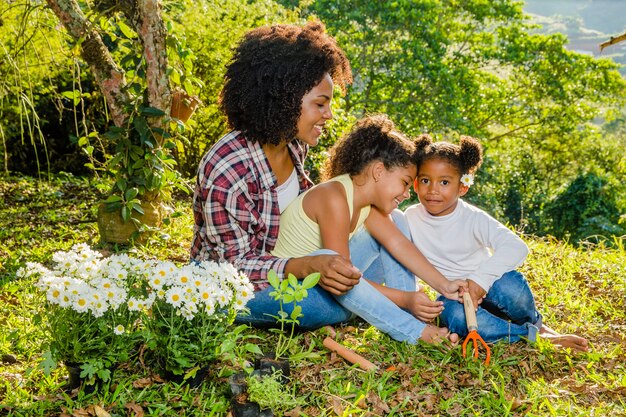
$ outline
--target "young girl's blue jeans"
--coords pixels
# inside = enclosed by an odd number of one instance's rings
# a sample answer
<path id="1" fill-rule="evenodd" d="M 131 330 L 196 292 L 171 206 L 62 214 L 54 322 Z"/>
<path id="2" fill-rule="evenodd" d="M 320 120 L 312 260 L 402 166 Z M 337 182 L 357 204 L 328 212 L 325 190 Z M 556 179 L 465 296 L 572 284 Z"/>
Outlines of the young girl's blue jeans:
<path id="1" fill-rule="evenodd" d="M 534 298 L 527 281 L 522 273 L 515 271 L 511 271 L 506 273 L 494 283 L 478 308 L 476 313 L 479 335 L 487 342 L 505 341 L 512 343 L 524 338 L 532 342 L 536 341 L 538 332 L 541 327 L 541 314 L 537 311 Z M 448 327 L 450 331 L 457 333 L 461 337 L 465 337 L 468 333 L 463 304 L 455 300 L 450 300 L 439 295 L 438 300 L 444 301 L 444 310 L 440 316 L 441 325 Z"/>
<path id="2" fill-rule="evenodd" d="M 426 325 L 409 313 L 396 305 L 373 286 L 366 279 L 361 279 L 358 284 L 345 294 L 338 296 L 334 296 L 324 290 L 318 285 L 308 291 L 308 296 L 298 304 L 302 307 L 303 316 L 299 320 L 300 329 L 312 329 L 348 321 L 357 315 L 395 340 L 416 343 Z M 362 229 L 353 236 L 349 243 L 352 264 L 362 271 L 365 278 L 390 287 L 406 291 L 416 291 L 416 281 L 414 275 L 393 258 L 366 230 Z M 256 293 L 254 298 L 247 303 L 251 315 L 237 316 L 237 321 L 259 326 L 273 326 L 276 322 L 275 317 L 279 309 L 279 303 L 269 295 L 273 290 L 272 286 Z M 409 229 L 402 212 L 397 210 L 392 213 L 393 220 L 405 236 L 409 237 Z M 310 255 L 334 254 L 334 252 L 327 250 L 319 250 Z M 283 311 L 290 314 L 293 308 L 291 304 L 283 305 Z"/>

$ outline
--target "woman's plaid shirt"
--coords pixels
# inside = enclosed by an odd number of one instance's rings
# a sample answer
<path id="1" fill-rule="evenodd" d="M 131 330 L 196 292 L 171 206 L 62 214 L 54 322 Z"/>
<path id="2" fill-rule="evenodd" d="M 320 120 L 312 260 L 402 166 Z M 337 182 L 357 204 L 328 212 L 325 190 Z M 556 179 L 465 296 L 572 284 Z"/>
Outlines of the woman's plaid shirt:
<path id="1" fill-rule="evenodd" d="M 276 189 L 277 182 L 263 151 L 258 142 L 248 142 L 240 132 L 234 131 L 221 138 L 203 158 L 199 166 L 196 187 L 194 192 L 193 207 L 195 224 L 194 233 L 190 254 L 191 259 L 198 261 L 209 260 L 230 262 L 238 269 L 247 274 L 257 290 L 268 287 L 267 274 L 273 268 L 281 277 L 288 259 L 278 258 L 269 255 L 275 245 L 278 235 L 280 214 Z M 303 163 L 309 147 L 294 139 L 288 146 L 299 178 L 300 193 L 313 185 L 304 170 Z"/>

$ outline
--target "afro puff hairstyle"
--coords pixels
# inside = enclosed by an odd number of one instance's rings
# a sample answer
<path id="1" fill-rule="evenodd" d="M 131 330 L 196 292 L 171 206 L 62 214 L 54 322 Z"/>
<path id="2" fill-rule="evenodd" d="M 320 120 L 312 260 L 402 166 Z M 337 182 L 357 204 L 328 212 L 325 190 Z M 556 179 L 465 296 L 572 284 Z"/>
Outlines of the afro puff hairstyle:
<path id="1" fill-rule="evenodd" d="M 416 146 L 415 159 L 418 170 L 423 162 L 433 159 L 440 159 L 449 163 L 457 169 L 460 175 L 469 174 L 474 174 L 478 169 L 482 163 L 482 147 L 479 142 L 475 138 L 468 136 L 461 136 L 458 145 L 446 141 L 434 142 L 428 134 L 422 134 L 416 140 Z"/>

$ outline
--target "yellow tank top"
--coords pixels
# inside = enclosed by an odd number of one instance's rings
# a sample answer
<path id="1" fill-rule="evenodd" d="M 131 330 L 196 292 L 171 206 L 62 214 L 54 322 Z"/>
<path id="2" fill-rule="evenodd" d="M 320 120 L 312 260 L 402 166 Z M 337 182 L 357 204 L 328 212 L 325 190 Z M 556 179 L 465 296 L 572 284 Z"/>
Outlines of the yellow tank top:
<path id="1" fill-rule="evenodd" d="M 299 195 L 284 211 L 281 215 L 280 220 L 279 233 L 276 245 L 271 255 L 283 258 L 300 257 L 306 256 L 317 250 L 322 249 L 321 237 L 319 225 L 309 218 L 306 214 L 303 208 L 302 203 L 304 196 L 311 190 L 308 190 L 304 193 Z M 353 198 L 354 190 L 352 180 L 348 174 L 344 174 L 328 180 L 340 182 L 344 186 L 351 219 L 353 214 Z M 371 207 L 368 206 L 361 209 L 356 227 L 349 237 L 350 238 L 358 231 L 368 217 Z"/>

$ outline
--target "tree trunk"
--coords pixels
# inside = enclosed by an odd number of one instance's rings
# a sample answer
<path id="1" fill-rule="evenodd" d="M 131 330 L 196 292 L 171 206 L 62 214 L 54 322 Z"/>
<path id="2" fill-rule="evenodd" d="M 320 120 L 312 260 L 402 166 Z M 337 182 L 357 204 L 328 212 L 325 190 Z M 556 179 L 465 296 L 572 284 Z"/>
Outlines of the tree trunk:
<path id="1" fill-rule="evenodd" d="M 80 43 L 82 57 L 90 67 L 105 98 L 113 121 L 116 126 L 121 126 L 128 115 L 124 113 L 124 105 L 130 101 L 130 96 L 122 90 L 126 83 L 123 70 L 116 64 L 97 31 L 86 17 L 76 0 L 47 0 L 48 4 L 75 41 Z M 162 19 L 159 0 L 128 0 L 120 2 L 119 8 L 126 16 L 137 33 L 143 48 L 143 54 L 146 64 L 146 77 L 148 93 L 148 105 L 162 110 L 168 115 L 171 100 L 171 96 L 167 74 L 166 28 Z M 153 127 L 161 127 L 163 119 L 159 118 L 153 121 Z"/>

